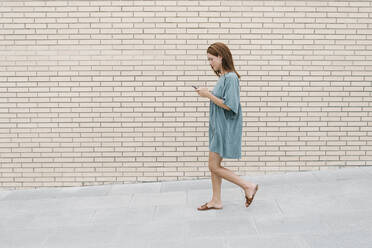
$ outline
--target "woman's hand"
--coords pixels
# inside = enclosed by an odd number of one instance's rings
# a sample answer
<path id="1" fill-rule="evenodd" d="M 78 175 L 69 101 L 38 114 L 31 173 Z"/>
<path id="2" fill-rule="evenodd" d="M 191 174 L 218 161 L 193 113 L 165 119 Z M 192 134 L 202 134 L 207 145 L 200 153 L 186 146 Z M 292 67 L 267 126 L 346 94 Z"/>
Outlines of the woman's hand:
<path id="1" fill-rule="evenodd" d="M 207 88 L 197 88 L 196 91 L 199 95 L 200 96 L 206 98 L 210 98 L 211 93 L 209 92 Z"/>
<path id="2" fill-rule="evenodd" d="M 229 111 L 232 109 L 226 105 L 225 105 L 223 100 L 218 98 L 219 97 L 214 96 L 211 92 L 209 92 L 207 88 L 198 88 L 195 90 L 199 95 L 199 96 L 210 99 L 212 101 L 217 105 L 220 107 L 225 109 Z"/>

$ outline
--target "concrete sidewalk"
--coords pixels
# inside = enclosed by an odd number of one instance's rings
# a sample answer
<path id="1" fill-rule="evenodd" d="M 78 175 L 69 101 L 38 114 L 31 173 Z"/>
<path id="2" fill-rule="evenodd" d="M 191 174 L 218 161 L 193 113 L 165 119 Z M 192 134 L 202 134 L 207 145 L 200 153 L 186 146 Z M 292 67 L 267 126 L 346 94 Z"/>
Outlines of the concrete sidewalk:
<path id="1" fill-rule="evenodd" d="M 197 180 L 191 181 L 84 187 L 7 191 L 0 191 L 0 248 L 107 248 L 168 247 L 172 248 L 183 247 L 192 248 L 196 247 L 233 248 L 247 247 L 262 248 L 345 248 L 372 248 L 372 167 L 359 167 L 322 171 L 246 177 L 249 180 L 259 184 L 260 188 L 253 203 L 249 208 L 245 208 L 243 190 L 224 180 L 222 192 L 224 210 L 200 212 L 195 209 L 210 199 L 211 195 L 210 180 Z"/>

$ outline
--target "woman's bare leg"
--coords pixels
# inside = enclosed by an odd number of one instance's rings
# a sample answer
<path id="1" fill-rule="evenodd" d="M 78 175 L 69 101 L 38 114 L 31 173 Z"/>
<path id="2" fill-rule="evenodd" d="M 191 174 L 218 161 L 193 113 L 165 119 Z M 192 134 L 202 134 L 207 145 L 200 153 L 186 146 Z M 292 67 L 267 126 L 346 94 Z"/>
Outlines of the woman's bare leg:
<path id="1" fill-rule="evenodd" d="M 251 198 L 255 190 L 256 185 L 245 181 L 240 177 L 230 170 L 225 168 L 221 166 L 222 158 L 218 153 L 209 152 L 209 158 L 208 165 L 211 172 L 211 176 L 213 192 L 212 200 L 206 204 L 208 208 L 214 207 L 215 208 L 222 208 L 221 191 L 222 178 L 227 180 L 241 187 L 244 191 L 247 197 Z"/>
<path id="2" fill-rule="evenodd" d="M 222 208 L 221 194 L 221 190 L 222 178 L 215 173 L 211 171 L 212 190 L 213 190 L 212 200 L 211 201 L 207 203 L 207 207 Z M 221 163 L 222 159 L 221 157 L 212 158 L 214 159 L 212 160 L 211 161 L 212 157 L 210 155 L 209 158 L 208 164 L 214 163 L 219 164 Z"/>
<path id="3" fill-rule="evenodd" d="M 216 174 L 211 172 L 211 178 L 212 184 L 213 194 L 211 202 L 208 203 L 208 206 L 213 206 L 218 208 L 222 207 L 221 192 L 221 190 L 222 178 Z"/>
<path id="4" fill-rule="evenodd" d="M 213 174 L 214 174 L 219 177 L 229 181 L 239 186 L 244 190 L 245 194 L 250 199 L 255 191 L 256 184 L 251 183 L 247 182 L 230 170 L 221 166 L 222 159 L 218 153 L 210 152 L 209 153 L 209 168 L 213 176 Z M 220 190 L 221 186 L 221 184 L 219 188 Z"/>

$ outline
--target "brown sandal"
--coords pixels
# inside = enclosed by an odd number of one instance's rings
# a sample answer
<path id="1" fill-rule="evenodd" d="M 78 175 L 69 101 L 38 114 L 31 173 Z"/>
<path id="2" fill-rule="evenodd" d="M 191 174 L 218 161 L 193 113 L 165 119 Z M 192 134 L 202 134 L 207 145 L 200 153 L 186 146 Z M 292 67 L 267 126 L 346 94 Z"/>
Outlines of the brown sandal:
<path id="1" fill-rule="evenodd" d="M 247 208 L 248 208 L 253 201 L 255 195 L 258 190 L 258 185 L 256 185 L 255 190 L 255 191 L 252 196 L 253 197 L 249 198 L 246 196 L 245 197 L 246 201 L 245 204 Z"/>
<path id="2" fill-rule="evenodd" d="M 208 203 L 205 203 L 205 204 L 198 208 L 197 210 L 201 211 L 212 210 L 220 210 L 223 208 L 208 207 L 208 204 L 207 206 Z"/>

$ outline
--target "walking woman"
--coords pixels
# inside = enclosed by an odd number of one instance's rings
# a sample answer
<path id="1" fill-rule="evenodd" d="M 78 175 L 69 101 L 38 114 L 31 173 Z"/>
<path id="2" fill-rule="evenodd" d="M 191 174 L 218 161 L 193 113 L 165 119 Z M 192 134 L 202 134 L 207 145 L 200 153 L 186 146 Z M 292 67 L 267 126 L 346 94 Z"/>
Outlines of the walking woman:
<path id="1" fill-rule="evenodd" d="M 228 47 L 222 43 L 218 42 L 209 46 L 207 53 L 208 60 L 212 69 L 219 78 L 212 92 L 209 92 L 207 88 L 197 88 L 196 92 L 202 97 L 210 99 L 209 137 L 209 157 L 208 164 L 211 175 L 213 193 L 212 200 L 199 207 L 198 210 L 222 209 L 221 188 L 222 178 L 231 182 L 239 186 L 244 190 L 245 196 L 245 205 L 247 208 L 251 204 L 258 189 L 258 185 L 246 181 L 230 170 L 221 166 L 222 158 L 241 158 L 242 122 L 242 111 L 240 101 L 239 78 L 241 77 L 235 69 L 231 53 Z"/>

